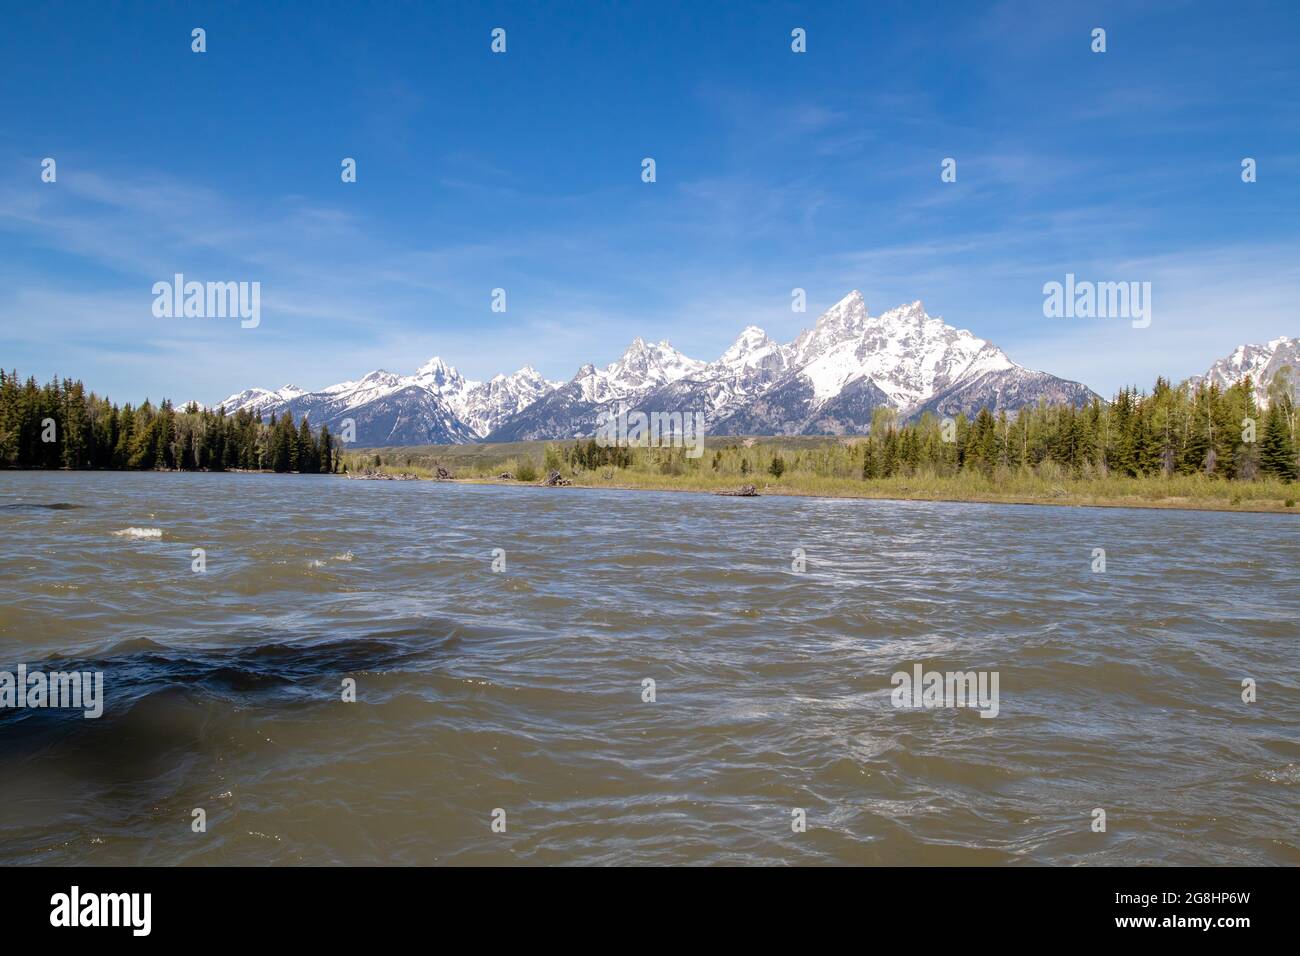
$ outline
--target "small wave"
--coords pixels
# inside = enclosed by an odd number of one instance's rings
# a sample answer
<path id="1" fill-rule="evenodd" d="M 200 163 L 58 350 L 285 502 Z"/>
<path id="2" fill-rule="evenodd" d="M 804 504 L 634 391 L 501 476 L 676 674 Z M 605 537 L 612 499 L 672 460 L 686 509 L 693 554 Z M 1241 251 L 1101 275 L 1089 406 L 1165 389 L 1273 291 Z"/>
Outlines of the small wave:
<path id="1" fill-rule="evenodd" d="M 17 503 L 7 504 L 0 506 L 0 510 L 69 510 L 87 507 L 83 505 L 63 502 L 55 502 L 53 503 Z"/>
<path id="2" fill-rule="evenodd" d="M 155 528 L 129 527 L 125 529 L 112 532 L 113 535 L 127 537 L 143 539 L 161 539 L 163 536 L 163 530 Z"/>
<path id="3" fill-rule="evenodd" d="M 113 656 L 138 652 L 154 652 L 170 650 L 167 646 L 143 636 L 137 636 L 120 641 L 108 649 L 107 654 Z"/>
<path id="4" fill-rule="evenodd" d="M 339 554 L 333 556 L 333 560 L 339 561 L 350 562 L 354 560 L 354 554 L 350 551 L 346 551 L 345 553 Z"/>
<path id="5" fill-rule="evenodd" d="M 318 559 L 314 559 L 308 563 L 308 568 L 320 568 L 325 566 L 326 562 Z"/>

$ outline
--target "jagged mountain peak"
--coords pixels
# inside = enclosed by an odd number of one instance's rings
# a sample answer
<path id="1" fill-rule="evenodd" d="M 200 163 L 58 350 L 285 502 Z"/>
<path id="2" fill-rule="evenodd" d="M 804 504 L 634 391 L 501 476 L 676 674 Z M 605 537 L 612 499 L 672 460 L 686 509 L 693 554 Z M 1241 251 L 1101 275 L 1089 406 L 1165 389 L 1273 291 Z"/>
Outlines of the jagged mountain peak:
<path id="1" fill-rule="evenodd" d="M 457 369 L 436 355 L 407 377 L 380 368 L 357 380 L 338 383 L 311 393 L 290 385 L 276 392 L 253 388 L 229 397 L 224 404 L 230 413 L 243 408 L 263 418 L 288 411 L 298 416 L 309 416 L 312 424 L 325 423 L 336 429 L 345 417 L 357 422 L 358 442 L 384 444 L 473 441 L 489 432 L 499 424 L 562 383 L 549 382 L 528 365 L 511 375 L 501 375 L 486 383 L 466 380 Z"/>
<path id="2" fill-rule="evenodd" d="M 459 372 L 452 366 L 447 363 L 439 356 L 434 356 L 418 368 L 415 373 L 415 377 L 428 377 L 440 380 L 453 380 L 461 378 Z"/>
<path id="3" fill-rule="evenodd" d="M 541 379 L 544 377 L 529 364 L 525 364 L 515 371 L 511 373 L 499 373 L 489 380 L 492 383 L 512 380 L 520 380 Z"/>
<path id="4" fill-rule="evenodd" d="M 1191 385 L 1213 384 L 1226 389 L 1249 376 L 1252 381 L 1255 400 L 1262 406 L 1266 406 L 1269 399 L 1269 387 L 1280 369 L 1288 366 L 1291 370 L 1291 382 L 1294 394 L 1300 398 L 1300 338 L 1280 336 L 1262 345 L 1254 344 L 1239 345 L 1228 355 L 1215 361 L 1205 374 L 1191 377 Z"/>
<path id="5" fill-rule="evenodd" d="M 857 289 L 853 289 L 828 309 L 827 313 L 839 311 L 856 311 L 860 310 L 864 313 L 867 311 L 865 299 L 861 292 Z"/>
<path id="6" fill-rule="evenodd" d="M 823 312 L 816 321 L 812 332 L 831 329 L 850 329 L 861 325 L 868 317 L 869 313 L 864 299 L 860 292 L 854 290 Z"/>
<path id="7" fill-rule="evenodd" d="M 616 393 L 627 394 L 670 382 L 704 368 L 706 363 L 692 359 L 672 346 L 666 339 L 658 343 L 648 344 L 639 335 L 620 358 L 605 369 L 603 375 L 606 385 Z"/>
<path id="8" fill-rule="evenodd" d="M 929 316 L 926 312 L 922 301 L 918 299 L 906 304 L 902 304 L 886 311 L 879 316 L 876 321 L 884 323 L 893 323 L 904 322 L 914 324 L 919 324 L 928 321 L 943 321 Z"/>
<path id="9" fill-rule="evenodd" d="M 656 343 L 648 342 L 640 336 L 636 336 L 621 356 L 620 361 L 647 355 L 654 356 L 668 356 L 685 358 L 684 354 L 671 345 L 670 340 L 664 339 Z"/>
<path id="10" fill-rule="evenodd" d="M 748 325 L 740 334 L 718 360 L 725 364 L 734 364 L 761 350 L 773 347 L 777 344 L 768 336 L 764 330 L 754 325 Z"/>

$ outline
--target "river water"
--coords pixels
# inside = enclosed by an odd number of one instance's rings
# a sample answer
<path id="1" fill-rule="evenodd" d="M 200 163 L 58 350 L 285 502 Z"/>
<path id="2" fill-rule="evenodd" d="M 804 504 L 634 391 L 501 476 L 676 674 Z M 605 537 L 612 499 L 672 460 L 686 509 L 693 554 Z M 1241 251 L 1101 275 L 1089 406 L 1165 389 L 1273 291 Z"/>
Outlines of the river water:
<path id="1" fill-rule="evenodd" d="M 60 864 L 1300 864 L 1300 526 L 1291 516 L 812 499 L 344 480 L 319 476 L 0 472 L 0 669 L 102 672 L 104 714 L 33 707 L 0 709 L 0 861 Z M 895 707 L 892 674 L 973 670 L 998 681 L 995 718 L 974 707 Z M 1242 701 L 1244 679 L 1255 680 L 1255 701 Z"/>

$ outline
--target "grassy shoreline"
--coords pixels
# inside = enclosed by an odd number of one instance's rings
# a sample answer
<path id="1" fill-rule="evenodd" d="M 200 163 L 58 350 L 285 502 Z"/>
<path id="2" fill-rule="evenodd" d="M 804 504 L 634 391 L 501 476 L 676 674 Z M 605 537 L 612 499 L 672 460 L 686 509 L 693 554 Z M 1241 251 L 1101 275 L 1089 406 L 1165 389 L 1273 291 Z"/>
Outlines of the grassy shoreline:
<path id="1" fill-rule="evenodd" d="M 1137 495 L 1129 496 L 1099 497 L 1068 492 L 1041 496 L 1021 494 L 952 494 L 914 491 L 902 489 L 863 487 L 839 493 L 801 488 L 796 485 L 759 483 L 755 485 L 760 496 L 808 497 L 857 500 L 918 501 L 990 504 L 1007 504 L 1078 507 L 1162 509 L 1286 514 L 1300 514 L 1300 506 L 1286 507 L 1284 498 L 1234 502 L 1230 499 L 1189 498 L 1176 496 L 1144 497 Z M 713 495 L 737 489 L 734 483 L 714 489 L 684 486 L 680 481 L 661 485 L 617 482 L 575 482 L 570 487 L 586 489 L 593 488 L 627 491 L 661 491 Z M 519 486 L 521 482 L 488 478 L 458 479 L 463 483 Z M 861 485 L 875 484 L 861 481 Z"/>
<path id="2" fill-rule="evenodd" d="M 943 476 L 928 474 L 870 479 L 786 471 L 779 479 L 767 474 L 717 474 L 703 469 L 681 474 L 664 474 L 653 470 L 632 468 L 586 470 L 561 468 L 562 476 L 575 488 L 600 488 L 627 491 L 665 491 L 716 495 L 752 483 L 760 495 L 906 501 L 930 501 L 1084 507 L 1164 509 L 1299 514 L 1300 485 L 1276 481 L 1234 482 L 1200 476 L 1071 478 L 1022 472 L 998 477 L 966 474 Z M 488 468 L 483 460 L 457 462 L 455 455 L 442 454 L 437 459 L 461 483 L 516 486 L 539 486 L 541 481 L 498 478 L 503 469 L 499 463 Z M 435 481 L 437 465 L 382 463 L 376 468 L 361 455 L 349 469 Z"/>

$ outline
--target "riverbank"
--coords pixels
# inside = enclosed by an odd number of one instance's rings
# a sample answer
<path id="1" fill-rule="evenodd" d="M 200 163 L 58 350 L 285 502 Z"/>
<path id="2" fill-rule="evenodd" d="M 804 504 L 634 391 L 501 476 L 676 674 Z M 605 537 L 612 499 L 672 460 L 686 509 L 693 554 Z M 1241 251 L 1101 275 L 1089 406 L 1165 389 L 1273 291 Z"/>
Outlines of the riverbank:
<path id="1" fill-rule="evenodd" d="M 982 480 L 966 475 L 952 477 L 918 476 L 871 480 L 800 475 L 737 480 L 734 476 L 694 475 L 674 476 L 619 469 L 564 474 L 567 487 L 634 491 L 647 490 L 719 495 L 752 483 L 759 496 L 784 496 L 913 501 L 935 501 L 1110 508 L 1136 508 L 1298 514 L 1299 487 L 1278 482 L 1225 482 L 1199 477 L 1066 479 L 1051 481 L 1032 475 L 1010 477 L 999 488 L 993 479 Z M 544 480 L 526 481 L 489 475 L 464 475 L 449 479 L 461 483 L 524 486 L 542 486 Z M 378 473 L 418 480 L 439 480 L 434 475 L 380 465 Z"/>

